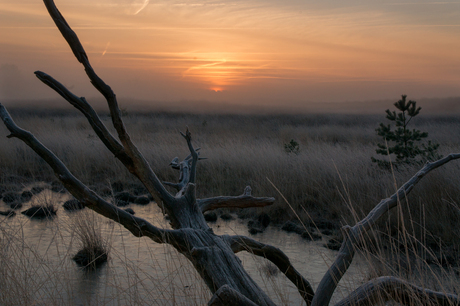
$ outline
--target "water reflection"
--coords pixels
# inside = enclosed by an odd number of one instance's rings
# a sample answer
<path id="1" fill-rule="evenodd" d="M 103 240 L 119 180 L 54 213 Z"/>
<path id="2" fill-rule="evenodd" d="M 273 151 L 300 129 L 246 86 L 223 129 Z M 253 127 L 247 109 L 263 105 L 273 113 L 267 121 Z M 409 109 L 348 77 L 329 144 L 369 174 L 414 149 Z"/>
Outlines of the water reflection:
<path id="1" fill-rule="evenodd" d="M 312 242 L 306 241 L 298 235 L 294 233 L 287 233 L 276 228 L 269 226 L 265 231 L 252 237 L 257 240 L 264 243 L 273 245 L 281 249 L 290 259 L 293 266 L 310 282 L 315 290 L 319 282 L 336 256 L 337 252 L 323 247 L 324 242 L 320 241 Z M 269 262 L 262 258 L 254 256 L 246 252 L 236 254 L 242 259 L 244 267 L 262 288 L 266 291 L 276 304 L 286 305 L 291 304 L 297 305 L 304 304 L 295 286 L 280 273 L 275 277 L 267 275 L 267 264 L 269 267 Z M 341 281 L 333 297 L 332 301 L 338 301 L 353 289 L 366 277 L 368 268 L 365 260 L 357 254 L 351 266 Z M 220 219 L 213 225 L 213 229 L 216 234 L 243 235 L 249 235 L 245 220 L 235 220 L 227 222 Z"/>
<path id="2" fill-rule="evenodd" d="M 106 264 L 104 264 L 95 269 L 80 269 L 79 277 L 76 280 L 77 287 L 76 292 L 76 296 L 74 300 L 76 305 L 89 305 L 98 293 L 100 291 L 101 283 L 101 279 L 106 273 Z"/>

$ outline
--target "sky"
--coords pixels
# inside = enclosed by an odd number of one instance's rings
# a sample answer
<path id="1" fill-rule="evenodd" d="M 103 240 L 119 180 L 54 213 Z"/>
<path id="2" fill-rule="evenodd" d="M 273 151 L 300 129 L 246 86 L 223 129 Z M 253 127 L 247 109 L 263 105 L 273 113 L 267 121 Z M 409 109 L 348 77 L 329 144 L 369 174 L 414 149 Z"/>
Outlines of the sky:
<path id="1" fill-rule="evenodd" d="M 153 104 L 157 101 L 168 102 L 206 101 L 210 103 L 260 106 L 271 105 L 285 106 L 311 103 L 397 99 L 405 93 L 410 99 L 460 97 L 460 0 L 456 1 L 312 0 L 245 0 L 229 1 L 195 0 L 79 0 L 56 0 L 56 5 L 79 37 L 95 70 L 115 90 L 120 102 Z M 98 96 L 46 11 L 43 2 L 38 0 L 0 0 L 0 101 L 54 99 L 57 95 L 34 77 L 33 71 L 39 70 L 48 73 L 65 85 L 76 95 L 91 98 Z"/>

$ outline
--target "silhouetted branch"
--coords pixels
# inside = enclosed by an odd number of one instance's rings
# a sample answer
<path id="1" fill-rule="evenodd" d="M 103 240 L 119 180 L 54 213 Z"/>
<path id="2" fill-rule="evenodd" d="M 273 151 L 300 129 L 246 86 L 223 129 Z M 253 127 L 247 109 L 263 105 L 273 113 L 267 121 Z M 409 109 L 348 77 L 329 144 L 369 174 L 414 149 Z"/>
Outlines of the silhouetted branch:
<path id="1" fill-rule="evenodd" d="M 428 163 L 420 170 L 395 193 L 389 198 L 383 200 L 362 220 L 352 227 L 345 225 L 342 229 L 344 240 L 337 256 L 334 262 L 323 277 L 316 291 L 312 304 L 315 305 L 328 305 L 333 293 L 342 277 L 349 267 L 353 259 L 355 252 L 356 244 L 363 239 L 364 235 L 377 221 L 381 217 L 391 209 L 397 206 L 400 201 L 406 198 L 415 185 L 427 174 L 431 171 L 453 160 L 460 158 L 460 154 L 451 154 L 437 161 Z"/>
<path id="2" fill-rule="evenodd" d="M 35 74 L 41 81 L 55 91 L 76 108 L 82 112 L 89 122 L 94 131 L 109 150 L 127 167 L 130 172 L 134 173 L 132 158 L 127 155 L 123 146 L 113 136 L 102 122 L 96 112 L 86 100 L 84 97 L 79 97 L 69 91 L 66 87 L 46 73 L 40 71 L 36 71 Z"/>
<path id="3" fill-rule="evenodd" d="M 77 59 L 84 67 L 87 75 L 93 85 L 106 99 L 109 107 L 113 124 L 118 134 L 118 136 L 126 152 L 133 162 L 133 170 L 137 176 L 152 195 L 157 203 L 161 208 L 165 207 L 167 211 L 171 211 L 175 203 L 174 198 L 167 191 L 150 167 L 148 163 L 131 140 L 127 132 L 121 117 L 121 112 L 118 106 L 116 96 L 110 87 L 96 74 L 91 65 L 84 49 L 75 33 L 70 27 L 55 5 L 53 0 L 44 0 L 45 5 L 50 15 L 61 33 L 69 45 Z M 174 224 L 178 223 L 172 220 Z"/>
<path id="4" fill-rule="evenodd" d="M 187 143 L 190 153 L 192 159 L 190 169 L 189 180 L 187 180 L 191 183 L 195 183 L 196 179 L 196 167 L 198 160 L 198 155 L 197 151 L 200 149 L 195 150 L 193 147 L 191 140 L 191 134 L 188 128 L 187 126 L 185 134 L 181 132 L 181 135 L 186 139 Z M 188 158 L 184 159 L 188 161 Z"/>
<path id="5" fill-rule="evenodd" d="M 313 289 L 308 281 L 292 266 L 288 257 L 279 249 L 273 246 L 262 243 L 248 237 L 239 235 L 237 236 L 230 236 L 226 238 L 232 249 L 236 253 L 242 251 L 246 251 L 253 254 L 267 259 L 277 266 L 280 271 L 297 287 L 300 294 L 308 306 L 310 305 L 314 295 Z"/>
<path id="6" fill-rule="evenodd" d="M 106 217 L 122 225 L 137 237 L 146 236 L 157 242 L 162 243 L 167 242 L 175 245 L 181 235 L 179 231 L 161 229 L 154 226 L 145 220 L 134 216 L 104 200 L 95 193 L 76 178 L 72 174 L 57 156 L 55 155 L 41 143 L 29 132 L 18 127 L 9 114 L 6 108 L 0 103 L 0 117 L 11 134 L 7 138 L 15 137 L 21 140 L 39 155 L 53 170 L 55 174 L 69 192 L 85 206 Z"/>
<path id="7" fill-rule="evenodd" d="M 438 292 L 419 287 L 404 280 L 389 276 L 384 276 L 372 280 L 360 286 L 347 297 L 334 306 L 368 306 L 372 305 L 383 304 L 389 301 L 395 301 L 404 305 L 424 305 L 428 306 L 439 305 L 447 306 L 460 305 L 460 300 L 458 296 L 453 294 L 449 294 L 444 292 Z"/>
<path id="8" fill-rule="evenodd" d="M 272 197 L 255 197 L 251 196 L 251 190 L 249 186 L 247 186 L 243 194 L 239 196 L 221 196 L 209 198 L 202 199 L 198 199 L 197 203 L 203 213 L 207 211 L 216 209 L 221 208 L 242 208 L 259 207 L 263 207 L 274 204 L 275 199 Z"/>
<path id="9" fill-rule="evenodd" d="M 173 187 L 174 188 L 179 191 L 182 187 L 181 188 L 181 184 L 177 183 L 173 183 L 164 181 L 162 183 L 167 186 Z"/>

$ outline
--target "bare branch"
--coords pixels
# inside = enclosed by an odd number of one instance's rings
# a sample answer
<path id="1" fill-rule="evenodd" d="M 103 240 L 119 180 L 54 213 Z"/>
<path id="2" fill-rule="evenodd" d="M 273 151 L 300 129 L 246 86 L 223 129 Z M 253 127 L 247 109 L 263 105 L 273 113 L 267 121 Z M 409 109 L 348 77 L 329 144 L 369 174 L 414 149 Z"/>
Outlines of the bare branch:
<path id="1" fill-rule="evenodd" d="M 192 183 L 190 181 L 190 177 L 191 173 L 190 164 L 189 160 L 186 159 L 179 164 L 179 169 L 180 173 L 178 187 L 176 188 L 180 191 L 176 194 L 176 197 L 179 197 L 183 195 L 185 191 L 185 189 L 188 183 Z"/>
<path id="2" fill-rule="evenodd" d="M 255 255 L 263 257 L 269 260 L 278 267 L 281 272 L 285 274 L 288 279 L 297 287 L 300 294 L 305 301 L 307 305 L 310 305 L 314 295 L 313 289 L 308 281 L 292 266 L 288 257 L 279 249 L 273 246 L 262 243 L 245 236 L 223 236 L 229 243 L 234 253 L 237 253 L 241 251 L 246 251 Z"/>
<path id="3" fill-rule="evenodd" d="M 61 33 L 66 40 L 73 52 L 78 61 L 84 66 L 86 72 L 92 83 L 99 92 L 108 100 L 115 99 L 115 95 L 109 86 L 101 79 L 97 75 L 94 71 L 89 62 L 87 55 L 76 34 L 70 27 L 55 5 L 53 0 L 44 0 L 44 3 L 50 15 Z"/>
<path id="4" fill-rule="evenodd" d="M 167 186 L 173 187 L 174 188 L 179 191 L 182 188 L 180 184 L 178 183 L 174 183 L 163 181 L 162 183 Z"/>
<path id="5" fill-rule="evenodd" d="M 425 305 L 429 306 L 436 305 L 444 305 L 448 306 L 456 305 L 460 305 L 460 300 L 458 296 L 453 294 L 449 294 L 444 292 L 438 292 L 419 287 L 406 281 L 394 277 L 384 276 L 372 280 L 360 286 L 347 297 L 334 306 L 367 306 L 371 305 L 382 304 L 388 301 L 395 301 L 404 305 Z"/>
<path id="6" fill-rule="evenodd" d="M 256 304 L 240 293 L 229 286 L 228 285 L 224 285 L 217 290 L 209 302 L 207 306 L 258 306 Z"/>
<path id="7" fill-rule="evenodd" d="M 246 186 L 243 192 L 243 195 L 250 196 L 251 196 L 252 190 L 252 189 L 249 185 L 247 186 Z"/>
<path id="8" fill-rule="evenodd" d="M 456 154 L 451 154 L 435 162 L 428 163 L 408 181 L 394 194 L 389 198 L 383 200 L 362 220 L 352 227 L 348 226 L 343 227 L 344 240 L 337 256 L 334 262 L 325 274 L 318 287 L 313 300 L 312 305 L 328 305 L 333 293 L 342 277 L 349 267 L 353 259 L 356 244 L 363 239 L 365 233 L 385 214 L 391 209 L 397 206 L 400 201 L 406 198 L 415 185 L 427 174 L 431 171 L 453 160 L 460 158 L 460 153 Z"/>
<path id="9" fill-rule="evenodd" d="M 84 97 L 78 97 L 68 90 L 66 87 L 46 73 L 40 71 L 36 71 L 35 74 L 42 82 L 54 90 L 72 105 L 83 113 L 89 122 L 95 132 L 109 150 L 133 173 L 133 161 L 126 153 L 124 147 L 113 136 L 102 122 L 96 112 L 86 100 Z"/>
<path id="10" fill-rule="evenodd" d="M 4 106 L 0 103 L 0 117 L 11 134 L 7 137 L 15 137 L 21 140 L 38 154 L 53 170 L 55 174 L 69 192 L 85 206 L 110 219 L 122 225 L 137 237 L 146 236 L 157 242 L 162 243 L 167 242 L 175 245 L 175 241 L 179 240 L 180 232 L 175 230 L 166 230 L 158 228 L 143 219 L 133 216 L 125 211 L 105 201 L 76 178 L 75 178 L 58 157 L 56 157 L 53 153 L 37 140 L 33 134 L 17 126 Z"/>
<path id="11" fill-rule="evenodd" d="M 191 183 L 195 183 L 196 179 L 196 167 L 198 160 L 198 155 L 197 151 L 200 149 L 195 150 L 191 142 L 191 134 L 187 126 L 185 134 L 181 132 L 181 135 L 186 139 L 187 143 L 190 153 L 192 159 L 191 162 L 190 172 L 188 181 Z M 188 161 L 188 158 L 184 159 Z"/>
<path id="12" fill-rule="evenodd" d="M 181 162 L 179 162 L 179 158 L 177 157 L 174 158 L 169 165 L 174 169 L 178 169 L 180 174 L 178 183 L 163 182 L 164 185 L 171 186 L 177 190 L 176 198 L 183 196 L 186 192 L 187 185 L 190 183 L 194 184 L 196 177 L 196 163 L 203 158 L 199 158 L 199 152 L 200 148 L 194 149 L 191 140 L 191 134 L 188 127 L 185 134 L 181 132 L 181 135 L 186 139 L 189 149 L 192 152 Z"/>
<path id="13" fill-rule="evenodd" d="M 113 124 L 118 134 L 119 138 L 129 157 L 133 160 L 134 170 L 136 175 L 152 195 L 159 206 L 163 208 L 161 204 L 163 202 L 165 208 L 169 211 L 175 203 L 174 199 L 165 188 L 150 167 L 150 166 L 134 144 L 133 144 L 121 118 L 121 114 L 115 94 L 112 90 L 95 72 L 89 62 L 87 55 L 76 34 L 70 27 L 55 5 L 53 0 L 44 0 L 45 5 L 50 15 L 61 33 L 66 40 L 73 52 L 79 62 L 83 64 L 87 75 L 93 85 L 106 99 L 109 107 Z M 178 224 L 172 220 L 174 224 Z"/>
<path id="14" fill-rule="evenodd" d="M 171 162 L 169 165 L 174 169 L 180 169 L 179 166 L 179 158 L 177 157 L 175 157 Z"/>
<path id="15" fill-rule="evenodd" d="M 264 207 L 273 204 L 275 200 L 273 197 L 255 197 L 251 196 L 251 191 L 249 186 L 247 186 L 243 194 L 239 196 L 221 196 L 203 199 L 198 199 L 197 203 L 203 213 L 207 211 L 216 209 L 221 208 L 241 208 L 260 207 Z"/>

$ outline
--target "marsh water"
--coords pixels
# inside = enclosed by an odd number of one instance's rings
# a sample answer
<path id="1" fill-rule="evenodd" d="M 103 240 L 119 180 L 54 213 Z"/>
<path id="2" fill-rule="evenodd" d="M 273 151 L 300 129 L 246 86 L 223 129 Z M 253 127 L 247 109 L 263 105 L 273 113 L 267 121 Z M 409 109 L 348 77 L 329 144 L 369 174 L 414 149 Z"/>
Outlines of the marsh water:
<path id="1" fill-rule="evenodd" d="M 32 204 L 54 204 L 58 209 L 57 214 L 54 218 L 37 220 L 29 218 L 19 213 L 11 218 L 1 217 L 0 222 L 1 235 L 2 277 L 0 292 L 3 296 L 2 300 L 12 304 L 20 304 L 25 301 L 38 305 L 48 304 L 101 305 L 143 305 L 148 304 L 171 305 L 205 305 L 210 297 L 209 291 L 188 261 L 169 246 L 157 244 L 146 238 L 137 238 L 115 222 L 97 216 L 87 209 L 72 212 L 65 211 L 61 206 L 71 196 L 45 190 L 26 203 L 20 211 L 27 209 Z M 295 233 L 287 233 L 269 225 L 266 231 L 251 237 L 260 241 L 281 248 L 291 260 L 294 267 L 316 287 L 337 253 L 322 246 L 326 241 L 308 242 Z M 304 304 L 295 287 L 269 261 L 241 251 L 238 255 L 249 273 L 278 305 L 300 305 Z M 87 271 L 77 266 L 71 257 L 79 250 L 80 242 L 77 234 L 79 217 L 95 223 L 93 227 L 100 231 L 109 248 L 109 261 L 95 271 Z M 357 257 L 338 287 L 333 299 L 339 300 L 360 284 L 367 274 L 367 263 L 363 258 Z M 229 221 L 219 220 L 210 224 L 216 234 L 239 234 L 248 235 L 247 220 L 236 219 Z M 130 205 L 137 215 L 159 226 L 168 227 L 167 222 L 156 205 L 152 203 L 146 206 Z M 2 202 L 0 206 L 3 211 L 6 205 Z M 22 299 L 15 299 L 19 294 Z"/>

